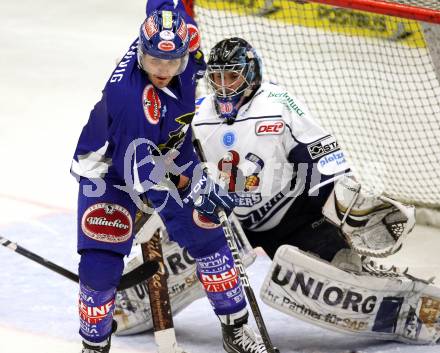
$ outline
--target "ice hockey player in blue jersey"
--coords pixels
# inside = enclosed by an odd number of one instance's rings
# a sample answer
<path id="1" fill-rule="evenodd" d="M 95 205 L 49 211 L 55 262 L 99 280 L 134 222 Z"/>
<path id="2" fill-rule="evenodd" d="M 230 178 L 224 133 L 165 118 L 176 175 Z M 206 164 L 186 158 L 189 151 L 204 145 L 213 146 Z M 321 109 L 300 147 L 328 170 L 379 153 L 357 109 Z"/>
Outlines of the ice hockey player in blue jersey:
<path id="1" fill-rule="evenodd" d="M 123 257 L 129 254 L 132 245 L 134 220 L 141 195 L 146 197 L 165 223 L 170 238 L 186 249 L 197 262 L 198 276 L 217 315 L 221 318 L 224 334 L 237 332 L 229 352 L 266 352 L 246 325 L 247 313 L 242 287 L 223 233 L 219 225 L 205 220 L 217 221 L 216 208 L 221 207 L 229 214 L 234 205 L 231 197 L 203 173 L 192 147 L 190 125 L 195 109 L 195 86 L 205 67 L 203 58 L 198 50 L 199 39 L 196 25 L 178 1 L 149 1 L 147 5 L 147 18 L 141 25 L 139 38 L 134 41 L 107 81 L 101 99 L 95 106 L 79 138 L 70 171 L 79 181 L 78 214 L 78 241 L 80 289 L 79 303 L 80 333 L 83 339 L 83 353 L 109 353 L 110 340 L 114 327 L 113 315 L 116 289 L 124 267 Z M 202 217 L 206 217 L 204 222 L 198 222 Z"/>

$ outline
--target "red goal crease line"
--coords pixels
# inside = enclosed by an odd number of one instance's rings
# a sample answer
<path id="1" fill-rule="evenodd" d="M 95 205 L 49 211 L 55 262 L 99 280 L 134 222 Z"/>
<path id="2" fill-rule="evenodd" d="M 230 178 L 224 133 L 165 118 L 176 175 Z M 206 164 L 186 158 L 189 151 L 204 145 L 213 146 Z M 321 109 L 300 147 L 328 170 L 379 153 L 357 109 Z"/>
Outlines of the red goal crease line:
<path id="1" fill-rule="evenodd" d="M 339 7 L 350 8 L 358 10 L 393 16 L 426 22 L 440 24 L 440 10 L 436 10 L 422 7 L 417 7 L 412 5 L 408 5 L 379 0 L 310 0 L 310 1 L 327 5 L 331 5 Z"/>

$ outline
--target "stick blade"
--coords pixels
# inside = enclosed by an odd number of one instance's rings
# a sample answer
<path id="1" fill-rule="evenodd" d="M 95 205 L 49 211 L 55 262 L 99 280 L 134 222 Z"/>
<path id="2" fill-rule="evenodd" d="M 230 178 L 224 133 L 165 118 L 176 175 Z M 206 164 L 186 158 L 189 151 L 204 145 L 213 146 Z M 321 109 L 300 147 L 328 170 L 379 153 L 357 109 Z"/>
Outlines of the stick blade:
<path id="1" fill-rule="evenodd" d="M 154 261 L 147 261 L 142 264 L 133 270 L 123 275 L 121 278 L 119 286 L 118 285 L 117 290 L 124 290 L 150 278 L 152 276 L 157 272 L 159 268 L 159 264 Z"/>

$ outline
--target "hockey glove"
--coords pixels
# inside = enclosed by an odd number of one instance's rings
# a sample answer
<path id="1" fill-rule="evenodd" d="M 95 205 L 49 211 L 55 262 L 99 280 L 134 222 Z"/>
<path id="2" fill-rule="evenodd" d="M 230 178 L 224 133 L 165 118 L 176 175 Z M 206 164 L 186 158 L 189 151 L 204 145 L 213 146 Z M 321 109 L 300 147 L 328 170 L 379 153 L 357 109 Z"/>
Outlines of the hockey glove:
<path id="1" fill-rule="evenodd" d="M 203 171 L 200 178 L 193 178 L 190 184 L 181 192 L 181 196 L 184 203 L 190 204 L 200 213 L 208 218 L 213 222 L 218 224 L 220 221 L 217 215 L 218 208 L 223 209 L 228 216 L 235 206 L 234 201 L 223 188 L 216 183 Z"/>

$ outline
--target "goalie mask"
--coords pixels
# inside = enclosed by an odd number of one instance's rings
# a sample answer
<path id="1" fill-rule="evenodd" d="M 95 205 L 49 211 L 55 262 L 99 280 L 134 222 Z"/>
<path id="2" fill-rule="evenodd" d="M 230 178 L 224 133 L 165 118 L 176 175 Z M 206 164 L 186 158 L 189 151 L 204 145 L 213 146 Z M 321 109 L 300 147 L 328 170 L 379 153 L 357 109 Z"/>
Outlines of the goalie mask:
<path id="1" fill-rule="evenodd" d="M 213 47 L 209 56 L 207 74 L 208 72 L 208 83 L 215 95 L 215 103 L 218 114 L 229 123 L 233 123 L 240 107 L 247 102 L 260 87 L 262 78 L 262 65 L 261 60 L 253 47 L 243 39 L 235 37 L 228 39 L 222 40 Z"/>
<path id="2" fill-rule="evenodd" d="M 173 77 L 183 72 L 187 66 L 188 60 L 189 36 L 187 26 L 183 18 L 179 13 L 165 10 L 152 12 L 142 24 L 140 30 L 137 53 L 139 66 L 149 74 L 158 76 Z"/>

